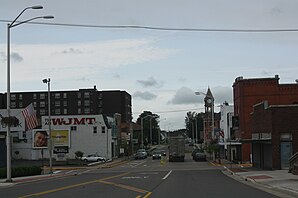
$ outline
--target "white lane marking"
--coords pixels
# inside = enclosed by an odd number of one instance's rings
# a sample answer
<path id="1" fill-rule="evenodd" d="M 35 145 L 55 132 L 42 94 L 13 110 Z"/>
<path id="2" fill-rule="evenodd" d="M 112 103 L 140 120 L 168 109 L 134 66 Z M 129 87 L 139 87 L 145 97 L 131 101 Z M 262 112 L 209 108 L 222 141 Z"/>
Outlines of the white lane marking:
<path id="1" fill-rule="evenodd" d="M 172 170 L 168 172 L 166 176 L 165 174 L 165 177 L 161 178 L 164 180 L 168 178 L 167 177 L 172 173 Z"/>
<path id="2" fill-rule="evenodd" d="M 136 167 L 140 165 L 145 163 L 147 161 L 143 161 L 143 162 L 137 164 L 131 167 Z"/>

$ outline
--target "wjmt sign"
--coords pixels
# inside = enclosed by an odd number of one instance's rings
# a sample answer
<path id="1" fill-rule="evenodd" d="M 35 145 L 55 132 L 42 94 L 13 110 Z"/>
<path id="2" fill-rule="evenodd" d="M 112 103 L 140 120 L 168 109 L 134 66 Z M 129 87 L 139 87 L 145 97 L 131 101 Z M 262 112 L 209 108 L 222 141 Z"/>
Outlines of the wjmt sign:
<path id="1" fill-rule="evenodd" d="M 83 118 L 51 118 L 51 124 L 54 125 L 93 125 L 97 123 L 96 118 L 93 117 L 89 118 L 81 117 Z M 45 119 L 45 125 L 48 125 L 48 119 Z"/>

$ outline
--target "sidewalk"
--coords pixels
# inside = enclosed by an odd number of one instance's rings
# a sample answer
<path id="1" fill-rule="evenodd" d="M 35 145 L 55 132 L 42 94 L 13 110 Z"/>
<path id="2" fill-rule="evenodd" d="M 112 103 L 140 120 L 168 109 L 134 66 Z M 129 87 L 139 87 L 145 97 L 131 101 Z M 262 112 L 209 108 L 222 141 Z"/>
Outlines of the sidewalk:
<path id="1" fill-rule="evenodd" d="M 287 194 L 294 197 L 298 197 L 298 175 L 293 175 L 292 173 L 288 173 L 288 170 L 263 170 L 254 168 L 249 164 L 230 164 L 230 162 L 225 162 L 225 160 L 221 166 L 222 166 L 230 173 L 235 176 L 237 176 L 246 181 L 248 181 L 255 185 L 260 185 L 268 189 Z"/>

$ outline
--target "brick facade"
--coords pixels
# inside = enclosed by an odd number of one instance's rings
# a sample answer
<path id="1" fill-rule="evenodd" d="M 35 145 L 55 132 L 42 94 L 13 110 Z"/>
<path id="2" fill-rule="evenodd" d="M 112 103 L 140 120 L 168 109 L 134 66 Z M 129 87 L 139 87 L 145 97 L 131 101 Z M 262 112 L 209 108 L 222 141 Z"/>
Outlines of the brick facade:
<path id="1" fill-rule="evenodd" d="M 239 117 L 239 128 L 236 132 L 236 138 L 243 141 L 242 148 L 242 161 L 246 162 L 250 161 L 251 148 L 251 144 L 244 141 L 252 139 L 251 138 L 251 122 L 250 115 L 253 111 L 253 106 L 264 101 L 268 101 L 268 105 L 283 105 L 298 104 L 298 83 L 288 84 L 279 84 L 279 78 L 277 74 L 274 78 L 263 78 L 245 79 L 241 77 L 236 78 L 233 84 L 234 111 L 234 115 Z"/>
<path id="2" fill-rule="evenodd" d="M 264 152 L 258 149 L 266 144 L 272 148 L 271 154 L 272 164 L 267 164 L 268 167 L 264 167 L 264 163 L 260 163 L 260 168 L 280 169 L 282 168 L 281 159 L 281 143 L 286 142 L 290 143 L 292 147 L 292 154 L 298 152 L 298 127 L 297 123 L 298 111 L 298 105 L 274 105 L 268 106 L 267 102 L 262 103 L 258 104 L 254 107 L 254 111 L 251 115 L 252 135 L 252 143 L 257 146 L 253 147 L 258 150 L 252 152 Z M 263 153 L 262 156 L 268 155 L 268 153 Z M 268 134 L 268 136 L 262 135 L 263 134 Z M 288 139 L 282 138 L 283 137 L 288 137 Z M 264 158 L 259 160 L 264 161 Z M 260 139 L 256 139 L 257 136 Z"/>

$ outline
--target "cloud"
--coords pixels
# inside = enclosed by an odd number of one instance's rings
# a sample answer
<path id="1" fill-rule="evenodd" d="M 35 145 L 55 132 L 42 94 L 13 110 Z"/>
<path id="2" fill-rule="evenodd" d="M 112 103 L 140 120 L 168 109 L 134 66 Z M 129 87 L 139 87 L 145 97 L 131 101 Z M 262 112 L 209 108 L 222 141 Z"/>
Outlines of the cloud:
<path id="1" fill-rule="evenodd" d="M 5 62 L 6 60 L 6 54 L 4 52 L 0 52 L 0 62 Z"/>
<path id="2" fill-rule="evenodd" d="M 159 88 L 163 86 L 163 83 L 162 82 L 158 82 L 153 78 L 155 77 L 150 77 L 146 80 L 137 80 L 137 83 L 141 84 L 143 87 L 154 87 Z"/>
<path id="3" fill-rule="evenodd" d="M 16 62 L 22 62 L 23 61 L 23 57 L 19 55 L 21 54 L 17 53 L 13 53 L 15 52 L 11 53 L 11 60 L 15 61 Z"/>
<path id="4" fill-rule="evenodd" d="M 21 62 L 18 66 L 26 69 L 25 74 L 22 72 L 14 72 L 15 79 L 19 79 L 30 81 L 38 79 L 40 75 L 55 76 L 56 80 L 80 79 L 84 78 L 92 80 L 96 80 L 105 68 L 109 70 L 117 68 L 150 62 L 169 58 L 179 50 L 162 48 L 158 47 L 158 42 L 154 39 L 115 39 L 117 40 L 99 41 L 84 43 L 56 44 L 43 44 L 17 45 L 13 48 L 19 52 L 19 54 L 14 54 L 13 58 L 17 61 Z M 2 52 L 1 54 L 2 58 L 4 55 Z"/>
<path id="5" fill-rule="evenodd" d="M 119 74 L 115 74 L 114 73 L 113 78 L 118 79 L 120 79 L 120 75 Z"/>
<path id="6" fill-rule="evenodd" d="M 156 98 L 158 96 L 154 94 L 147 91 L 144 92 L 136 91 L 133 95 L 134 98 L 139 98 L 145 100 L 152 100 Z"/>
<path id="7" fill-rule="evenodd" d="M 81 50 L 72 48 L 68 48 L 70 49 L 64 50 L 60 53 L 65 54 L 82 54 L 83 52 Z"/>
<path id="8" fill-rule="evenodd" d="M 195 91 L 191 90 L 191 89 L 186 87 L 182 87 L 177 91 L 172 100 L 169 101 L 168 104 L 191 104 L 198 103 L 198 98 L 195 94 Z"/>
<path id="9" fill-rule="evenodd" d="M 168 103 L 169 104 L 183 105 L 192 104 L 204 103 L 204 95 L 199 96 L 194 94 L 196 92 L 191 89 L 186 87 L 183 87 L 178 90 L 177 91 L 174 96 Z M 234 103 L 233 102 L 233 95 L 232 87 L 225 87 L 217 86 L 219 87 L 210 88 L 214 98 L 215 104 L 221 104 L 226 101 L 230 104 Z M 199 91 L 204 93 L 207 91 L 205 90 L 199 90 Z"/>

